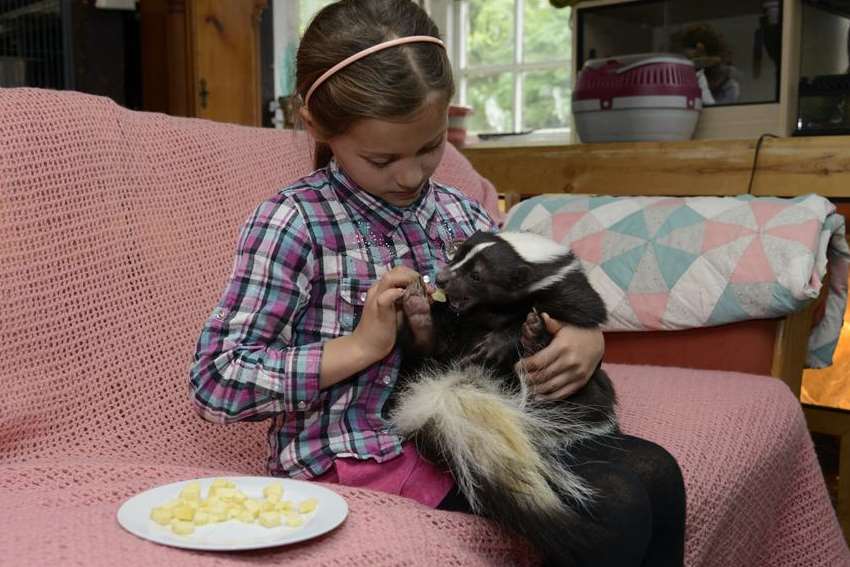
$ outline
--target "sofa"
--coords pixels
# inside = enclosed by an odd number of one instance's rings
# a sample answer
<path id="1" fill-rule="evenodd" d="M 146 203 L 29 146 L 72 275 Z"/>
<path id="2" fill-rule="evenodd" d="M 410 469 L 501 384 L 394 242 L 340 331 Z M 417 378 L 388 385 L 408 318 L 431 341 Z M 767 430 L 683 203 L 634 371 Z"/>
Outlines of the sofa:
<path id="1" fill-rule="evenodd" d="M 341 526 L 319 539 L 265 550 L 224 553 L 189 551 L 154 544 L 125 532 L 116 521 L 117 508 L 128 498 L 151 487 L 196 477 L 265 474 L 265 422 L 219 425 L 204 422 L 194 412 L 187 392 L 188 368 L 199 331 L 214 305 L 230 270 L 238 229 L 256 203 L 310 170 L 310 143 L 303 135 L 125 110 L 107 99 L 77 93 L 30 89 L 0 89 L 0 304 L 2 311 L 0 426 L 0 563 L 15 565 L 239 565 L 248 564 L 327 565 L 534 565 L 538 560 L 527 544 L 483 519 L 457 513 L 431 510 L 404 498 L 351 487 L 331 486 L 349 502 L 350 514 Z M 680 461 L 687 487 L 686 565 L 692 566 L 850 566 L 850 554 L 837 522 L 797 398 L 780 379 L 739 372 L 609 363 L 605 365 L 619 392 L 619 414 L 625 431 L 661 443 Z M 435 178 L 463 189 L 498 217 L 497 194 L 458 151 L 449 147 Z"/>

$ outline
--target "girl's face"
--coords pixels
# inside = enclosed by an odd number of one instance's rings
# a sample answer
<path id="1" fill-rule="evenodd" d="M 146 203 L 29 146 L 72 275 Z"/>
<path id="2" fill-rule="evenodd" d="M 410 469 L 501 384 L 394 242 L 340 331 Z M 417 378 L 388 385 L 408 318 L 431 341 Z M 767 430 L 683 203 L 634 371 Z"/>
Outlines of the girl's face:
<path id="1" fill-rule="evenodd" d="M 327 140 L 339 165 L 352 180 L 369 193 L 399 207 L 408 206 L 418 199 L 426 182 L 440 163 L 445 146 L 448 122 L 447 105 L 440 96 L 426 99 L 425 104 L 405 122 L 393 122 L 374 119 L 364 119 L 357 122 L 345 133 Z"/>

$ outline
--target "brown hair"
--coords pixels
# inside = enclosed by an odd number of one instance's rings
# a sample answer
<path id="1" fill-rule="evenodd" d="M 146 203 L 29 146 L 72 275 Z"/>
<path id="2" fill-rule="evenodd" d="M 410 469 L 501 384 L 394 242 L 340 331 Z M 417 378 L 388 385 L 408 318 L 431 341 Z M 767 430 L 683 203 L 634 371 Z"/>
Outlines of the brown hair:
<path id="1" fill-rule="evenodd" d="M 409 43 L 375 52 L 345 67 L 323 82 L 311 95 L 309 110 L 315 125 L 324 136 L 331 137 L 345 133 L 356 121 L 365 118 L 402 121 L 421 107 L 428 95 L 434 92 L 440 93 L 447 105 L 454 93 L 451 66 L 444 47 L 430 43 Z M 315 80 L 327 70 L 344 59 L 362 50 L 387 40 L 414 35 L 439 36 L 439 30 L 424 10 L 411 0 L 342 0 L 325 7 L 313 18 L 302 39 L 296 56 L 296 90 L 302 101 Z M 328 145 L 316 142 L 315 167 L 325 167 L 333 154 Z"/>

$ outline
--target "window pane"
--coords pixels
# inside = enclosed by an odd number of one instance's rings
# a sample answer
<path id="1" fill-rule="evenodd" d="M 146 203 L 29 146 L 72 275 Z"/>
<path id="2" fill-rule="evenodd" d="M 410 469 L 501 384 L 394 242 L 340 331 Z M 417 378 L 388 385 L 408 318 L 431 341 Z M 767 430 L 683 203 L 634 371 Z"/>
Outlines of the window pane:
<path id="1" fill-rule="evenodd" d="M 466 60 L 468 66 L 495 64 L 513 64 L 514 50 L 514 0 L 468 0 L 468 17 L 465 23 L 466 27 Z"/>
<path id="2" fill-rule="evenodd" d="M 481 132 L 513 132 L 513 78 L 511 73 L 502 73 L 502 74 L 480 77 L 468 78 L 467 95 L 468 104 L 473 107 L 474 111 L 469 120 L 469 131 L 474 133 Z"/>
<path id="3" fill-rule="evenodd" d="M 526 73 L 524 77 L 523 92 L 524 103 L 523 114 L 523 129 L 563 128 L 568 126 L 571 112 L 571 89 L 568 80 L 568 68 Z"/>
<path id="4" fill-rule="evenodd" d="M 565 59 L 569 57 L 572 48 L 570 26 L 570 8 L 555 9 L 548 0 L 525 0 L 523 23 L 523 62 L 537 62 L 555 59 Z"/>
<path id="5" fill-rule="evenodd" d="M 299 0 L 300 4 L 299 17 L 299 36 L 303 35 L 304 32 L 315 14 L 327 5 L 331 4 L 335 0 Z"/>

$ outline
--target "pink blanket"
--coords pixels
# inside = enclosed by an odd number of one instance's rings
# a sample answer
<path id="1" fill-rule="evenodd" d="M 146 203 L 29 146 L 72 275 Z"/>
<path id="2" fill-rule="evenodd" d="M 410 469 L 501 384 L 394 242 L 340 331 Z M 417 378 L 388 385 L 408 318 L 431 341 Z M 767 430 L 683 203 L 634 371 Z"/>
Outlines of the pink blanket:
<path id="1" fill-rule="evenodd" d="M 306 565 L 524 565 L 535 561 L 529 547 L 478 518 L 427 509 L 406 499 L 356 489 L 338 488 L 352 508 L 348 520 L 333 533 L 312 542 L 259 552 L 214 554 L 175 550 L 140 540 L 119 528 L 114 515 L 123 500 L 144 489 L 176 480 L 220 474 L 262 474 L 266 452 L 263 422 L 218 427 L 198 419 L 186 398 L 187 369 L 197 335 L 229 271 L 238 227 L 255 203 L 306 170 L 308 146 L 291 134 L 125 111 L 107 100 L 70 93 L 0 88 L 0 308 L 3 315 L 0 365 L 0 563 L 27 565 L 233 565 L 251 563 Z M 609 369 L 619 390 L 625 430 L 659 442 L 680 459 L 688 489 L 687 565 L 730 566 L 850 565 L 850 556 L 830 504 L 799 404 L 784 384 L 773 379 L 739 374 L 611 365 Z M 449 151 L 440 175 L 483 195 L 489 187 L 457 152 Z"/>

